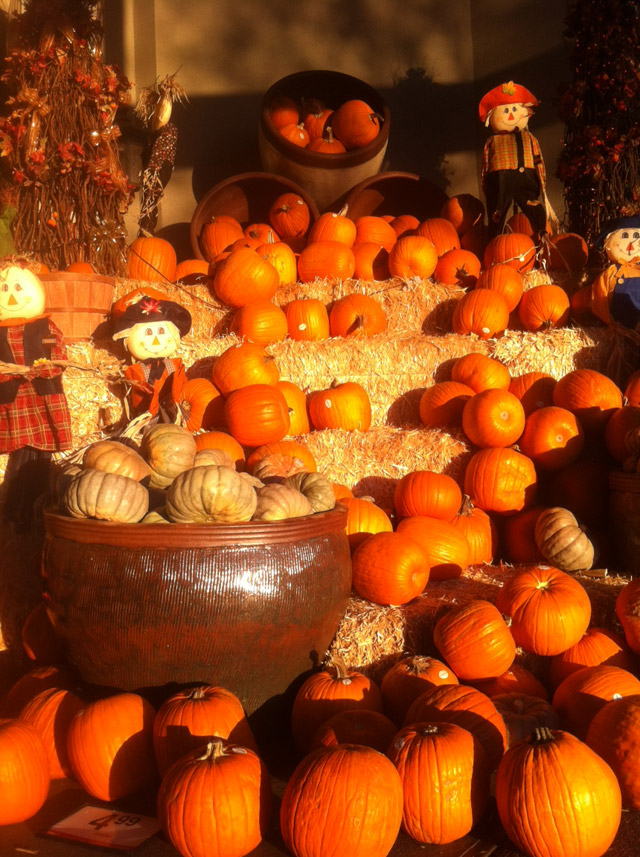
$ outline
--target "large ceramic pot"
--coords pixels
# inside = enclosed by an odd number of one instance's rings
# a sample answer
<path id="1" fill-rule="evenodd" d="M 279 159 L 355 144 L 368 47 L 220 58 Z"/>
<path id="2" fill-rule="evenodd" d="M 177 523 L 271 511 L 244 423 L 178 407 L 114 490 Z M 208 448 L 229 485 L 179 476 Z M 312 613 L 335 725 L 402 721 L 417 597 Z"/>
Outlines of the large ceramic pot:
<path id="1" fill-rule="evenodd" d="M 282 694 L 298 676 L 318 664 L 333 639 L 351 593 L 351 560 L 345 528 L 347 512 L 342 505 L 331 511 L 280 522 L 225 525 L 125 524 L 64 517 L 52 512 L 45 512 L 44 582 L 46 602 L 54 627 L 65 643 L 69 660 L 87 683 L 127 690 L 154 688 L 175 683 L 208 682 L 236 692 L 249 715 L 277 694 Z"/>

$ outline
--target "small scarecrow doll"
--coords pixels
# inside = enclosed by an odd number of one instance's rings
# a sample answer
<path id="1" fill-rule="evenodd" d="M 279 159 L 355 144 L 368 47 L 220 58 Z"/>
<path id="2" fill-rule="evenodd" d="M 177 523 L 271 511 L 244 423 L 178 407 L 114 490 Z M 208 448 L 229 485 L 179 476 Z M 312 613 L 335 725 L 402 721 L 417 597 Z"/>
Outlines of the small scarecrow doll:
<path id="1" fill-rule="evenodd" d="M 529 119 L 539 102 L 531 92 L 524 87 L 511 81 L 494 88 L 484 95 L 479 104 L 479 119 L 494 132 L 485 143 L 483 153 L 481 181 L 489 219 L 489 238 L 494 237 L 502 232 L 510 204 L 516 206 L 527 216 L 534 230 L 534 240 L 539 239 L 546 230 L 547 215 L 554 217 L 546 196 L 546 172 L 538 140 L 528 130 Z"/>
<path id="2" fill-rule="evenodd" d="M 125 347 L 135 362 L 125 368 L 124 374 L 132 383 L 129 397 L 132 416 L 148 411 L 154 417 L 163 405 L 163 400 L 171 396 L 172 389 L 178 389 L 187 380 L 182 360 L 174 356 L 182 337 L 188 333 L 191 327 L 191 316 L 189 311 L 176 302 L 143 297 L 138 302 L 131 304 L 115 322 L 112 336 L 113 340 L 124 340 Z"/>
<path id="3" fill-rule="evenodd" d="M 69 449 L 72 444 L 71 420 L 61 378 L 63 367 L 48 362 L 66 360 L 66 352 L 61 331 L 45 312 L 45 290 L 39 278 L 27 268 L 16 264 L 0 269 L 0 360 L 4 364 L 0 370 L 0 453 L 9 453 L 5 478 L 7 489 L 3 510 L 3 520 L 15 522 L 19 529 L 27 530 L 33 518 L 33 505 L 38 496 L 46 490 L 52 453 Z M 11 371 L 12 364 L 29 368 L 26 372 Z"/>
<path id="4" fill-rule="evenodd" d="M 184 90 L 176 80 L 175 75 L 167 75 L 161 81 L 141 90 L 135 109 L 135 113 L 151 131 L 142 155 L 141 207 L 138 222 L 140 235 L 153 235 L 156 227 L 159 213 L 159 205 L 174 168 L 177 148 L 178 127 L 170 121 L 174 102 L 180 102 L 187 97 Z"/>
<path id="5" fill-rule="evenodd" d="M 596 245 L 603 246 L 607 257 L 611 263 L 594 281 L 591 288 L 591 311 L 606 324 L 618 323 L 626 328 L 640 330 L 640 216 L 621 218 L 611 223 L 596 241 Z"/>

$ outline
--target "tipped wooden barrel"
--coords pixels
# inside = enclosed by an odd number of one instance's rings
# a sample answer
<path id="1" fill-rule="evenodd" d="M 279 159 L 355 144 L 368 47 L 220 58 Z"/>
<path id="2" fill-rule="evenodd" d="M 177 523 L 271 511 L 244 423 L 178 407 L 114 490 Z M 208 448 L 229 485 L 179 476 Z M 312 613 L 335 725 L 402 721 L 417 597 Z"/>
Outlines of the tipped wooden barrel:
<path id="1" fill-rule="evenodd" d="M 407 214 L 417 217 L 420 221 L 433 217 L 439 217 L 442 206 L 448 198 L 447 194 L 433 183 L 417 174 L 405 172 L 389 171 L 367 178 L 351 189 L 344 199 L 338 204 L 347 203 L 349 216 L 354 220 L 361 216 L 375 215 L 380 216 L 387 215 L 398 216 Z"/>
<path id="2" fill-rule="evenodd" d="M 343 194 L 366 177 L 376 174 L 382 169 L 390 132 L 390 112 L 385 100 L 373 87 L 356 77 L 330 70 L 309 70 L 289 75 L 275 82 L 264 95 L 258 129 L 258 142 L 263 169 L 290 178 L 306 190 L 316 202 L 320 211 L 326 210 Z M 339 154 L 331 154 L 309 151 L 286 140 L 275 127 L 269 115 L 269 106 L 277 96 L 287 96 L 299 103 L 303 100 L 318 99 L 327 107 L 334 110 L 347 100 L 356 99 L 364 101 L 381 117 L 380 131 L 375 139 L 366 146 Z"/>

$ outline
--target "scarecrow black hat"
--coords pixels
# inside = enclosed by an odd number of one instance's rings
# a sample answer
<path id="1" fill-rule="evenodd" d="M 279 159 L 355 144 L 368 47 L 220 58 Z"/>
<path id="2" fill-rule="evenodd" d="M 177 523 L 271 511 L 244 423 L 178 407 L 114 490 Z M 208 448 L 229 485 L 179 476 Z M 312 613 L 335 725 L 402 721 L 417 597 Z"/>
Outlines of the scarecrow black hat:
<path id="1" fill-rule="evenodd" d="M 600 246 L 611 233 L 623 229 L 640 229 L 640 216 L 627 216 L 615 220 L 606 225 L 603 232 L 596 238 L 595 242 L 596 246 Z"/>
<path id="2" fill-rule="evenodd" d="M 132 328 L 136 325 L 152 322 L 169 322 L 174 324 L 180 333 L 181 339 L 190 331 L 192 320 L 190 312 L 185 308 L 176 302 L 167 300 L 159 300 L 144 295 L 140 300 L 133 304 L 129 305 L 123 314 L 113 322 L 112 339 L 121 339 L 127 337 Z"/>

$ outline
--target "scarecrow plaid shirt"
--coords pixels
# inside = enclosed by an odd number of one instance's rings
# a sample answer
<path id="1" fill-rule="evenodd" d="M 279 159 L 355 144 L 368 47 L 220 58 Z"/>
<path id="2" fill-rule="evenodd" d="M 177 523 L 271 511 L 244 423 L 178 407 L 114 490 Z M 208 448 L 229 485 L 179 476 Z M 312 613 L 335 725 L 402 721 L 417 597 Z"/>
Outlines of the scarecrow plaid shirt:
<path id="1" fill-rule="evenodd" d="M 546 186 L 546 172 L 538 140 L 526 129 L 519 132 L 518 131 L 499 133 L 493 135 L 486 141 L 483 152 L 482 173 L 482 181 L 484 185 L 485 177 L 489 173 L 501 170 L 535 169 L 539 179 L 541 188 Z"/>
<path id="2" fill-rule="evenodd" d="M 28 375 L 1 375 L 0 382 L 19 378 L 21 383 L 14 401 L 0 406 L 0 452 L 8 453 L 27 446 L 42 450 L 53 451 L 68 449 L 73 445 L 69 411 L 64 393 L 58 393 L 42 396 L 37 393 Z M 13 362 L 25 366 L 24 349 L 24 324 L 7 327 L 8 343 L 13 356 Z M 51 360 L 66 359 L 66 354 L 60 329 L 49 319 L 49 331 L 55 342 L 51 349 Z M 62 369 L 58 367 L 43 367 L 36 370 L 40 377 L 52 378 L 61 375 Z"/>

